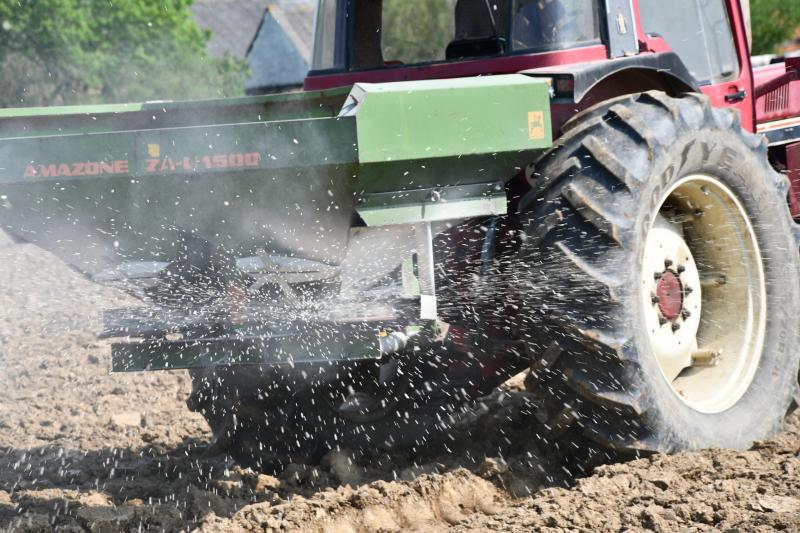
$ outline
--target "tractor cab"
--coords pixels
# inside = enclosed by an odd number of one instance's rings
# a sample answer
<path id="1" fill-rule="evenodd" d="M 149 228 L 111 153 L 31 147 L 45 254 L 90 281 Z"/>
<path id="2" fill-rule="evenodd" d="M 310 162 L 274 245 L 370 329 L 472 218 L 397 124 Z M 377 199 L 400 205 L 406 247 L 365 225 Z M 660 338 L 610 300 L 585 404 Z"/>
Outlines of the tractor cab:
<path id="1" fill-rule="evenodd" d="M 748 4 L 730 0 L 680 0 L 667 4 L 659 0 L 432 0 L 422 3 L 399 0 L 319 0 L 311 69 L 304 85 L 308 91 L 350 86 L 359 82 L 378 83 L 518 73 L 553 79 L 557 94 L 567 107 L 554 109 L 556 127 L 577 111 L 611 97 L 654 89 L 673 94 L 689 91 L 703 91 L 717 106 L 738 108 L 747 127 L 753 130 L 752 83 L 747 35 Z"/>
<path id="2" fill-rule="evenodd" d="M 601 13 L 598 1 L 560 0 L 438 0 L 410 6 L 403 0 L 320 0 L 312 68 L 315 72 L 335 70 L 354 71 L 490 57 L 568 49 L 601 43 Z"/>

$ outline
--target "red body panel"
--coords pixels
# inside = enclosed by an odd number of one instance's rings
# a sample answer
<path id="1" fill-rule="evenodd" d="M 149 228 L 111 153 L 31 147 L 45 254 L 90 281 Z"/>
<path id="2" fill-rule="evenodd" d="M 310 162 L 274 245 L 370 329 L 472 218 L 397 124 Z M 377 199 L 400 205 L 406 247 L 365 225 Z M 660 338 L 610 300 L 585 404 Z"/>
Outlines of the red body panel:
<path id="1" fill-rule="evenodd" d="M 708 96 L 715 107 L 732 107 L 740 110 L 742 126 L 752 132 L 756 132 L 756 118 L 754 106 L 753 87 L 753 77 L 749 44 L 744 20 L 740 5 L 738 0 L 727 0 L 728 15 L 733 29 L 740 69 L 738 78 L 727 82 L 702 87 L 702 92 Z M 738 102 L 730 103 L 726 102 L 726 96 L 735 94 L 742 91 L 746 91 L 746 97 Z"/>
<path id="2" fill-rule="evenodd" d="M 789 198 L 792 215 L 796 218 L 800 215 L 800 142 L 786 145 L 786 157 L 787 175 L 790 181 L 790 193 Z"/>
<path id="3" fill-rule="evenodd" d="M 712 104 L 716 107 L 736 107 L 740 112 L 743 127 L 755 133 L 756 125 L 756 118 L 753 101 L 753 78 L 749 46 L 742 12 L 738 0 L 726 0 L 728 13 L 733 29 L 739 63 L 739 74 L 737 78 L 726 82 L 702 87 L 701 91 L 711 99 Z M 663 38 L 647 36 L 642 28 L 640 19 L 636 21 L 639 26 L 639 34 L 645 36 L 641 46 L 643 50 L 654 52 L 666 52 L 672 50 Z M 741 91 L 746 91 L 747 95 L 742 101 L 730 103 L 724 97 Z M 635 13 L 639 13 L 638 0 L 634 0 Z"/>
<path id="4" fill-rule="evenodd" d="M 782 120 L 794 117 L 800 117 L 800 58 L 791 58 L 784 62 L 754 70 L 757 122 L 760 124 Z"/>
<path id="5" fill-rule="evenodd" d="M 771 149 L 773 157 L 783 165 L 783 169 L 790 181 L 789 201 L 792 215 L 800 221 L 800 142 L 790 140 L 798 138 L 797 130 L 800 126 L 800 57 L 790 58 L 783 62 L 754 70 L 756 105 L 756 111 L 758 122 L 758 132 L 771 136 L 777 133 L 776 144 Z"/>
<path id="6" fill-rule="evenodd" d="M 409 66 L 393 66 L 381 69 L 313 75 L 306 78 L 304 86 L 305 90 L 321 90 L 352 85 L 359 82 L 368 83 L 377 83 L 465 77 L 482 75 L 515 73 L 523 70 L 607 59 L 607 51 L 604 45 L 597 45 L 587 47 L 534 54 L 508 56 L 497 58 L 459 61 Z"/>

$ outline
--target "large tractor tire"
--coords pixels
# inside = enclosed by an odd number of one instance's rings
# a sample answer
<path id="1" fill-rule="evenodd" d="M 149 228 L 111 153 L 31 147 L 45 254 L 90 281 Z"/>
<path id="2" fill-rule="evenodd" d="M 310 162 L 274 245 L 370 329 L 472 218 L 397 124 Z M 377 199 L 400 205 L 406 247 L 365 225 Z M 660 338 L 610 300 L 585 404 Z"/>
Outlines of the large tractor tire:
<path id="1" fill-rule="evenodd" d="M 713 108 L 705 97 L 693 93 L 675 99 L 657 91 L 618 99 L 592 108 L 567 123 L 556 146 L 529 170 L 531 190 L 522 200 L 519 208 L 523 229 L 520 253 L 524 269 L 516 279 L 522 299 L 520 330 L 532 359 L 532 371 L 527 383 L 542 400 L 537 415 L 555 442 L 586 437 L 610 449 L 628 453 L 671 452 L 717 446 L 741 449 L 780 430 L 796 393 L 800 347 L 800 261 L 786 198 L 788 181 L 769 166 L 765 141 L 743 130 L 735 111 Z"/>

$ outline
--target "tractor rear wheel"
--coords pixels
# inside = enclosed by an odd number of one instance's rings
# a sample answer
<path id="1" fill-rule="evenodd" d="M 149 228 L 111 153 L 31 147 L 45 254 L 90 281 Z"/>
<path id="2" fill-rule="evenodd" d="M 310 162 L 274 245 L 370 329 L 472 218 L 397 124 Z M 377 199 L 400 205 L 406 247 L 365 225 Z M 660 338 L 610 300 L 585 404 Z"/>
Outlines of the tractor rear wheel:
<path id="1" fill-rule="evenodd" d="M 655 91 L 615 100 L 586 111 L 565 125 L 562 138 L 529 172 L 532 190 L 520 202 L 520 216 L 524 229 L 520 252 L 525 274 L 520 328 L 533 362 L 528 384 L 542 399 L 538 414 L 553 439 L 587 437 L 611 449 L 630 453 L 669 452 L 713 446 L 743 448 L 778 431 L 796 394 L 800 349 L 797 319 L 800 302 L 800 259 L 786 200 L 788 182 L 768 165 L 765 143 L 741 128 L 738 115 L 730 110 L 713 108 L 705 97 L 693 93 L 676 99 Z"/>

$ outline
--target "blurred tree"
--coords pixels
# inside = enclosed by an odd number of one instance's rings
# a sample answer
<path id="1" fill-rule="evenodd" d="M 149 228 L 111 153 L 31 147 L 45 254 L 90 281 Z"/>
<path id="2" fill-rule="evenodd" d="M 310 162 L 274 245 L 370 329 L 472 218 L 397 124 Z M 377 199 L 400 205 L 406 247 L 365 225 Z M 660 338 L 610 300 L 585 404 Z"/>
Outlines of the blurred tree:
<path id="1" fill-rule="evenodd" d="M 446 45 L 452 40 L 454 32 L 454 10 L 455 0 L 383 0 L 383 25 L 382 32 L 383 56 L 386 61 L 401 61 L 406 64 L 444 59 Z"/>
<path id="2" fill-rule="evenodd" d="M 751 0 L 751 14 L 753 41 L 752 50 L 754 55 L 775 53 L 779 46 L 791 38 L 800 26 L 800 3 L 796 0 Z"/>
<path id="3" fill-rule="evenodd" d="M 189 10 L 192 0 L 0 0 L 0 65 L 4 78 L 0 88 L 0 106 L 54 105 L 163 99 L 179 99 L 242 95 L 247 69 L 244 62 L 228 57 L 217 59 L 207 56 L 206 47 L 210 34 L 201 30 L 193 21 Z"/>

